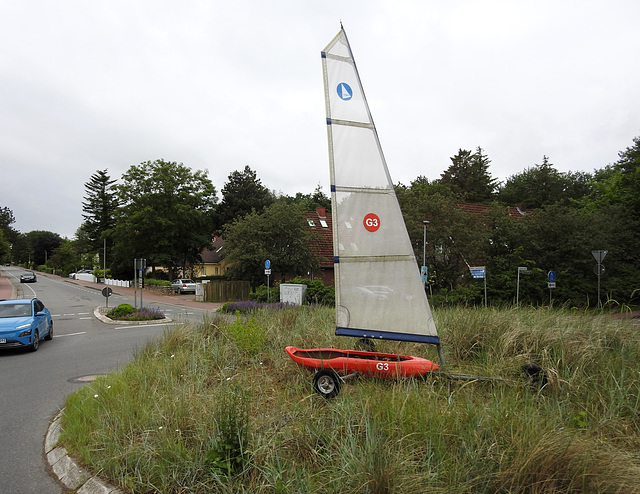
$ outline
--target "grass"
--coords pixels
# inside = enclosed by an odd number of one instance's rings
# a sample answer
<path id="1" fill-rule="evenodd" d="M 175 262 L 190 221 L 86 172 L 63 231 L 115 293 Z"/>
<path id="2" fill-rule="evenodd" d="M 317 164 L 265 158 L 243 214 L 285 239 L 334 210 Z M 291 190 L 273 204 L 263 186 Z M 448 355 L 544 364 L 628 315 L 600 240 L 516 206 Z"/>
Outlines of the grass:
<path id="1" fill-rule="evenodd" d="M 445 493 L 631 493 L 640 491 L 640 334 L 634 321 L 560 310 L 522 308 L 517 310 L 443 309 L 435 313 L 449 370 L 496 377 L 518 382 L 454 381 L 436 375 L 424 380 L 385 381 L 365 378 L 344 386 L 339 396 L 329 402 L 312 392 L 311 373 L 296 366 L 283 351 L 288 344 L 301 347 L 350 346 L 351 340 L 333 336 L 333 311 L 325 308 L 300 307 L 258 311 L 234 319 L 214 317 L 198 325 L 181 325 L 139 352 L 132 364 L 79 390 L 66 401 L 61 442 L 85 465 L 128 492 L 233 493 L 389 493 L 422 492 Z M 378 342 L 379 350 L 437 358 L 434 348 L 404 343 Z M 519 368 L 527 362 L 543 366 L 549 382 L 544 388 L 526 384 Z"/>

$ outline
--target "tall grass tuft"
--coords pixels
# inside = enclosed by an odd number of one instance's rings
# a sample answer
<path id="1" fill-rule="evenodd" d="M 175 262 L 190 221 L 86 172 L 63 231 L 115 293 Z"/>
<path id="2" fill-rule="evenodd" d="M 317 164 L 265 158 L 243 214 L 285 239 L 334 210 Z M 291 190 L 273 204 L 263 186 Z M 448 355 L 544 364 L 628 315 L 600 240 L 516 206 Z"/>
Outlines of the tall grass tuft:
<path id="1" fill-rule="evenodd" d="M 231 319 L 215 316 L 198 324 L 180 325 L 140 351 L 132 364 L 79 390 L 66 401 L 61 441 L 82 463 L 128 492 L 235 493 L 414 493 L 629 493 L 640 492 L 640 332 L 636 321 L 573 311 L 529 308 L 499 310 L 448 308 L 435 312 L 449 371 L 500 378 L 492 381 L 453 381 L 436 372 L 423 380 L 392 380 L 360 379 L 347 383 L 337 397 L 329 402 L 312 392 L 311 373 L 296 366 L 284 352 L 284 346 L 351 348 L 356 341 L 334 336 L 334 311 L 320 307 L 288 307 L 277 310 L 257 309 Z M 376 342 L 379 350 L 436 358 L 433 348 L 410 343 Z M 547 380 L 544 386 L 529 384 L 521 369 L 526 363 L 541 366 Z"/>

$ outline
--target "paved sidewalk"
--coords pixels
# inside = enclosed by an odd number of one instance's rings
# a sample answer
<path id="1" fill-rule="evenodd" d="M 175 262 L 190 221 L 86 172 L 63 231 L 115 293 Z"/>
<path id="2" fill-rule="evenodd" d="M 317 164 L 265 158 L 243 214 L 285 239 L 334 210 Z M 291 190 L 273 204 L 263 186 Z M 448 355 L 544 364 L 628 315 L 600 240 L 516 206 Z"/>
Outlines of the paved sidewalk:
<path id="1" fill-rule="evenodd" d="M 2 270 L 0 268 L 0 300 L 9 299 L 15 298 L 14 294 L 15 292 L 14 287 L 9 278 L 5 276 Z"/>

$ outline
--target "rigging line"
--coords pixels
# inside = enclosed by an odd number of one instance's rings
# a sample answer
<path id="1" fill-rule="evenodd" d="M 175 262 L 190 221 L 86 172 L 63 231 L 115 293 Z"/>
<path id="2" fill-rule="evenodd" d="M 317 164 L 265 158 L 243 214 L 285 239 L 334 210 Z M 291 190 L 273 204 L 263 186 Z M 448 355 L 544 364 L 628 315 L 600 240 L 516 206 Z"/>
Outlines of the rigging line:
<path id="1" fill-rule="evenodd" d="M 468 268 L 469 269 L 471 269 L 471 267 L 462 253 L 461 251 L 460 254 Z M 454 245 L 455 245 L 455 242 L 451 236 L 449 236 L 449 238 Z"/>

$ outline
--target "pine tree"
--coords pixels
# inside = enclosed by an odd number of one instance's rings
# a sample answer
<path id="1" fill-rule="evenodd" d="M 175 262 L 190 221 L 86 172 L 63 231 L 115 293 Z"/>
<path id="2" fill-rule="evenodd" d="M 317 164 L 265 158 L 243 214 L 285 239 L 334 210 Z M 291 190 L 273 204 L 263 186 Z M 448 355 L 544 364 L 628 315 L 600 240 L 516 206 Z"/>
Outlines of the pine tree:
<path id="1" fill-rule="evenodd" d="M 110 231 L 114 225 L 114 215 L 119 203 L 117 197 L 114 187 L 116 180 L 111 180 L 106 170 L 99 170 L 91 176 L 90 182 L 85 183 L 86 194 L 83 203 L 83 219 L 84 217 L 83 229 L 86 233 L 92 250 L 97 251 L 102 248 L 103 240 L 108 236 Z"/>
<path id="2" fill-rule="evenodd" d="M 491 201 L 496 187 L 496 180 L 492 178 L 488 170 L 490 161 L 481 147 L 478 147 L 475 153 L 469 150 L 460 149 L 457 155 L 451 158 L 452 164 L 448 169 L 443 172 L 439 181 L 443 184 L 448 186 L 451 190 L 461 201 L 475 203 L 485 203 Z"/>
<path id="3" fill-rule="evenodd" d="M 223 186 L 222 191 L 223 197 L 216 209 L 216 218 L 215 223 L 216 231 L 220 232 L 226 224 L 230 223 L 236 219 L 240 219 L 254 210 L 260 213 L 274 201 L 272 194 L 261 182 L 256 173 L 249 166 L 245 166 L 243 172 L 235 171 L 230 174 L 228 178 L 228 182 Z"/>

